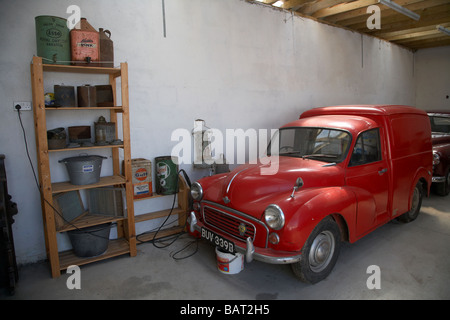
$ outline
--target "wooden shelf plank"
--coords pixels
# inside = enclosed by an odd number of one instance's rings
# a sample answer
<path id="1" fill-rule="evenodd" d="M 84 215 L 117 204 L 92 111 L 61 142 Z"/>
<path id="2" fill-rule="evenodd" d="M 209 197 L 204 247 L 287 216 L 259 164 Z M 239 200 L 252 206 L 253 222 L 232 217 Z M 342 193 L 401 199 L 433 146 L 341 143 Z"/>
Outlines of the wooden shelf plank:
<path id="1" fill-rule="evenodd" d="M 183 232 L 184 228 L 179 226 L 175 227 L 174 227 L 161 230 L 159 232 L 158 231 L 155 239 L 159 239 L 164 237 Z M 142 234 L 137 237 L 137 242 L 138 244 L 153 240 L 156 233 L 157 232 L 152 232 L 148 233 Z"/>
<path id="2" fill-rule="evenodd" d="M 151 199 L 162 197 L 172 196 L 174 195 L 164 195 L 153 193 L 152 195 L 147 197 L 134 199 L 135 203 L 137 201 L 141 201 Z"/>
<path id="3" fill-rule="evenodd" d="M 52 193 L 56 193 L 72 191 L 101 187 L 108 186 L 124 184 L 126 183 L 126 179 L 122 176 L 108 176 L 106 177 L 101 177 L 99 182 L 97 183 L 86 185 L 74 185 L 69 182 L 52 183 Z"/>
<path id="4" fill-rule="evenodd" d="M 122 106 L 108 107 L 63 107 L 65 106 L 57 107 L 47 107 L 46 105 L 45 110 L 60 110 L 58 111 L 65 110 L 113 110 L 116 112 L 123 112 L 123 108 Z"/>
<path id="5" fill-rule="evenodd" d="M 84 228 L 92 226 L 106 223 L 119 221 L 127 219 L 125 218 L 127 217 L 118 216 L 114 216 L 96 215 L 88 214 L 81 217 L 81 218 L 71 222 L 70 224 L 66 224 L 57 230 L 57 232 L 64 232 L 72 230 L 74 230 L 77 228 Z"/>
<path id="6" fill-rule="evenodd" d="M 121 145 L 109 145 L 101 146 L 83 147 L 72 148 L 56 149 L 49 149 L 48 152 L 60 152 L 69 151 L 88 150 L 94 149 L 113 148 L 122 148 L 124 147 L 123 144 Z"/>
<path id="7" fill-rule="evenodd" d="M 61 252 L 59 253 L 60 265 L 60 270 L 66 270 L 69 266 L 74 265 L 78 266 L 98 261 L 117 256 L 125 254 L 130 252 L 129 244 L 123 237 L 118 239 L 110 240 L 109 242 L 107 251 L 104 254 L 94 257 L 85 258 L 77 257 L 72 250 Z"/>
<path id="8" fill-rule="evenodd" d="M 136 215 L 135 216 L 135 223 L 146 221 L 159 218 L 166 217 L 168 216 L 171 210 L 172 209 L 165 209 L 167 210 L 163 210 L 144 214 Z M 180 208 L 174 208 L 172 212 L 172 215 L 180 214 L 181 213 L 185 213 L 185 210 L 184 210 Z"/>
<path id="9" fill-rule="evenodd" d="M 43 71 L 48 72 L 60 72 L 73 73 L 96 74 L 109 74 L 117 76 L 120 76 L 121 70 L 117 68 L 94 67 L 90 66 L 79 66 L 65 65 L 47 64 L 43 64 Z"/>

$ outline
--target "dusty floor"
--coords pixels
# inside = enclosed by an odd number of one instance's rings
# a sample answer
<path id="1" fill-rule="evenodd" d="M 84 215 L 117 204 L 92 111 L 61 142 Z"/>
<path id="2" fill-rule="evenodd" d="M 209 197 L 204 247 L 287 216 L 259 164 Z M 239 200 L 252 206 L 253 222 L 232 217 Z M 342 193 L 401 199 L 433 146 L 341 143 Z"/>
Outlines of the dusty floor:
<path id="1" fill-rule="evenodd" d="M 423 202 L 421 213 L 416 221 L 408 224 L 390 223 L 380 228 L 354 244 L 344 244 L 336 266 L 328 278 L 318 284 L 312 285 L 303 284 L 294 278 L 289 266 L 264 264 L 257 261 L 245 265 L 245 269 L 237 275 L 227 275 L 218 273 L 214 248 L 205 242 L 198 242 L 198 251 L 191 257 L 181 260 L 172 259 L 173 253 L 181 249 L 193 239 L 184 234 L 177 242 L 165 249 L 155 248 L 151 243 L 139 244 L 137 257 L 131 258 L 127 255 L 81 267 L 81 289 L 69 290 L 66 283 L 70 275 L 65 273 L 56 279 L 51 279 L 48 264 L 44 262 L 20 267 L 20 278 L 13 296 L 0 292 L 0 299 L 151 299 L 192 300 L 295 299 L 450 299 L 450 197 L 440 197 L 433 195 Z M 380 266 L 380 289 L 369 289 L 366 282 L 373 273 L 367 273 L 367 268 L 372 265 Z M 197 246 L 193 245 L 175 256 L 181 257 L 190 253 Z"/>

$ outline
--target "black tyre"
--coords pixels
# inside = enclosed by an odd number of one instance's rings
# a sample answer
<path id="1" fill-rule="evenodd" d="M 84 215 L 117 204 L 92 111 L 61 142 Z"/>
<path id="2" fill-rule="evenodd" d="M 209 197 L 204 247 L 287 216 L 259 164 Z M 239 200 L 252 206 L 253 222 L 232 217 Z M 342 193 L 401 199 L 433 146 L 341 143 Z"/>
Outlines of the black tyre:
<path id="1" fill-rule="evenodd" d="M 398 220 L 405 223 L 413 221 L 417 218 L 420 212 L 420 210 L 422 202 L 424 192 L 422 184 L 418 182 L 414 189 L 413 194 L 411 200 L 411 210 L 398 217 Z"/>
<path id="2" fill-rule="evenodd" d="M 341 244 L 341 234 L 340 229 L 336 222 L 330 217 L 325 217 L 314 229 L 308 238 L 302 250 L 302 259 L 298 262 L 291 265 L 293 271 L 296 277 L 303 282 L 314 284 L 326 278 L 332 270 L 338 258 Z"/>

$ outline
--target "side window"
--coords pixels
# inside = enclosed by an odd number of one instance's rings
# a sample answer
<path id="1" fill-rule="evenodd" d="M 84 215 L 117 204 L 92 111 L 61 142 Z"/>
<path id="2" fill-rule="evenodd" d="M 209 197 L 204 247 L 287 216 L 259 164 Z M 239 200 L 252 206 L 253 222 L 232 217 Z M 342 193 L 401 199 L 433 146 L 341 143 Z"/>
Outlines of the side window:
<path id="1" fill-rule="evenodd" d="M 359 135 L 352 154 L 350 161 L 349 166 L 355 166 L 375 162 L 381 160 L 381 147 L 380 143 L 379 128 L 376 129 L 368 130 Z"/>

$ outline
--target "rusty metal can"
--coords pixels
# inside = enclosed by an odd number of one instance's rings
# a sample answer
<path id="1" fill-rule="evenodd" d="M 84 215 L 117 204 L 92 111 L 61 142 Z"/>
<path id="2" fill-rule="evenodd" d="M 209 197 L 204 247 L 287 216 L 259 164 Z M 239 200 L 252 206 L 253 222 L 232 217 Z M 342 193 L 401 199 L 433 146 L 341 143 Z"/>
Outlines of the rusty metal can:
<path id="1" fill-rule="evenodd" d="M 114 105 L 114 100 L 112 86 L 110 85 L 95 85 L 96 89 L 97 105 L 99 107 L 113 107 Z"/>
<path id="2" fill-rule="evenodd" d="M 99 28 L 100 50 L 100 66 L 103 67 L 114 67 L 114 55 L 113 42 L 111 39 L 111 32 L 108 30 L 104 30 L 103 28 Z"/>
<path id="3" fill-rule="evenodd" d="M 77 88 L 78 106 L 81 107 L 97 107 L 96 90 L 95 86 L 87 85 L 83 85 L 85 86 L 78 86 Z"/>
<path id="4" fill-rule="evenodd" d="M 55 101 L 54 105 L 57 107 L 76 107 L 75 102 L 75 91 L 74 86 L 54 85 L 54 95 Z"/>

